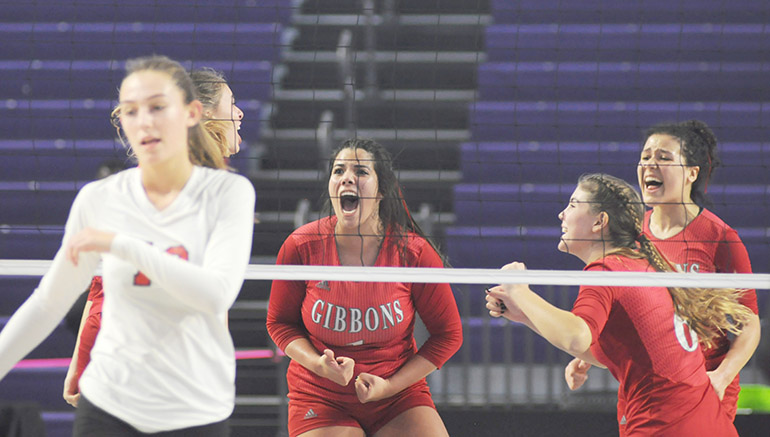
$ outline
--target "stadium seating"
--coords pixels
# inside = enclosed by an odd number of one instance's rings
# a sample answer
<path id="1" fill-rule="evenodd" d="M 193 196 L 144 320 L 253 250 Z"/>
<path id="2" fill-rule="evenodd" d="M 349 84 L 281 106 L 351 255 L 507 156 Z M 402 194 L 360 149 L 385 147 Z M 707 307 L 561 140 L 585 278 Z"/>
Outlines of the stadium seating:
<path id="1" fill-rule="evenodd" d="M 770 105 L 760 102 L 648 102 L 619 101 L 613 102 L 595 101 L 480 101 L 473 104 L 470 109 L 470 124 L 472 139 L 480 141 L 594 141 L 598 142 L 623 141 L 639 137 L 640 132 L 652 125 L 665 121 L 697 118 L 704 121 L 715 129 L 720 138 L 728 138 L 732 141 L 741 142 L 761 141 L 770 135 Z"/>
<path id="2" fill-rule="evenodd" d="M 562 0 L 491 0 L 491 12 L 495 23 L 589 23 L 653 23 L 666 22 L 689 23 L 762 23 L 765 18 L 766 4 L 763 0 L 742 0 L 740 8 L 727 7 L 722 0 L 647 0 L 643 1 L 631 0 L 591 0 L 566 2 Z"/>
<path id="3" fill-rule="evenodd" d="M 21 100 L 34 99 L 73 99 L 78 100 L 92 99 L 96 96 L 117 99 L 116 93 L 124 74 L 124 60 L 117 61 L 109 60 L 37 60 L 0 60 L 0 95 L 7 99 Z M 267 61 L 249 61 L 244 59 L 236 61 L 207 61 L 185 62 L 190 67 L 205 66 L 225 72 L 230 86 L 233 90 L 236 97 L 242 96 L 244 101 L 255 99 L 263 102 L 270 98 L 272 90 L 271 78 L 273 65 Z M 270 32 L 259 36 L 272 41 L 274 35 Z M 157 52 L 163 52 L 158 47 Z"/>
<path id="4" fill-rule="evenodd" d="M 581 174 L 592 172 L 608 173 L 634 183 L 637 177 L 635 164 L 639 160 L 642 144 L 639 138 L 639 142 L 548 142 L 534 141 L 466 142 L 461 145 L 461 170 L 464 183 L 575 183 Z M 728 143 L 719 144 L 719 154 L 722 164 L 714 171 L 710 185 L 722 184 L 726 181 L 735 181 L 741 184 L 770 184 L 770 143 Z M 636 136 L 641 138 L 641 131 Z"/>
<path id="5" fill-rule="evenodd" d="M 447 247 L 455 267 L 494 266 L 511 260 L 493 253 L 505 249 L 523 261 L 552 268 L 562 265 L 559 255 L 554 255 L 559 214 L 581 173 L 603 172 L 618 176 L 636 185 L 636 169 L 644 130 L 657 123 L 695 118 L 707 122 L 717 134 L 722 165 L 710 180 L 708 192 L 714 203 L 711 209 L 739 232 L 749 251 L 755 272 L 770 272 L 770 243 L 765 235 L 769 184 L 767 101 L 762 60 L 770 42 L 761 17 L 767 7 L 764 2 L 752 0 L 742 3 L 742 8 L 727 8 L 717 0 L 648 1 L 640 2 L 630 0 L 570 2 L 554 0 L 493 0 L 491 11 L 493 22 L 485 31 L 486 60 L 478 68 L 479 100 L 469 106 L 471 139 L 461 146 L 462 183 L 454 187 L 455 226 L 446 230 Z M 535 231 L 552 223 L 555 234 L 545 238 L 546 230 Z"/>
<path id="6" fill-rule="evenodd" d="M 117 54 L 123 59 L 157 53 L 162 53 L 174 59 L 194 59 L 199 61 L 228 59 L 237 60 L 276 60 L 280 51 L 280 25 L 271 23 L 165 23 L 161 22 L 147 23 L 116 23 L 112 22 L 104 23 L 37 23 L 7 23 L 0 28 L 0 37 L 5 41 L 1 59 L 24 59 L 59 60 L 63 58 L 84 59 L 109 59 Z"/>
<path id="7" fill-rule="evenodd" d="M 553 222 L 554 226 L 558 224 L 557 214 L 564 209 L 575 186 L 576 180 L 561 184 L 534 183 L 512 184 L 457 184 L 454 190 L 454 202 L 457 221 L 463 223 L 473 223 L 484 226 L 522 225 Z M 770 213 L 770 185 L 709 185 L 709 194 L 715 205 L 710 209 L 727 223 L 735 227 L 762 227 Z"/>
<path id="8" fill-rule="evenodd" d="M 516 61 L 541 61 L 556 62 L 573 61 L 596 62 L 628 62 L 633 64 L 640 62 L 706 62 L 710 61 L 753 62 L 770 47 L 770 40 L 761 23 L 741 24 L 723 23 L 659 24 L 659 16 L 656 21 L 644 23 L 633 22 L 617 23 L 576 23 L 572 22 L 540 24 L 497 24 L 488 28 L 486 35 L 488 60 L 509 62 Z"/>
<path id="9" fill-rule="evenodd" d="M 289 21 L 292 11 L 290 0 L 267 0 L 236 2 L 225 0 L 208 0 L 204 2 L 197 2 L 191 7 L 189 0 L 165 0 L 161 2 L 154 0 L 133 0 L 127 3 L 120 3 L 109 0 L 82 0 L 65 2 L 57 0 L 36 0 L 32 2 L 12 2 L 4 3 L 4 15 L 16 22 L 46 21 L 55 22 L 67 21 L 88 22 L 171 22 L 260 23 L 285 23 Z"/>
<path id="10" fill-rule="evenodd" d="M 567 101 L 598 100 L 621 101 L 709 100 L 720 101 L 729 99 L 744 101 L 768 101 L 770 93 L 764 85 L 767 68 L 760 62 L 737 62 L 733 63 L 709 62 L 655 62 L 635 63 L 626 61 L 616 62 L 543 62 L 489 62 L 479 66 L 479 99 L 483 101 L 530 100 L 562 100 Z"/>

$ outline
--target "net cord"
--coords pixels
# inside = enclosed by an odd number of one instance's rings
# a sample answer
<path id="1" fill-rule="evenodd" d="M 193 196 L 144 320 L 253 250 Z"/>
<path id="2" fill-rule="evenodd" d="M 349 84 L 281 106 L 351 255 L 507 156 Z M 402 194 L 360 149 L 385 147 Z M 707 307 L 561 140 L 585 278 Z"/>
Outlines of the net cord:
<path id="1" fill-rule="evenodd" d="M 488 284 L 521 283 L 540 285 L 554 285 L 577 286 L 582 285 L 605 286 L 613 285 L 622 286 L 666 286 L 709 288 L 732 288 L 766 290 L 770 289 L 770 274 L 683 273 L 574 271 L 560 270 L 515 270 L 455 268 L 354 267 L 250 264 L 246 270 L 245 280 L 312 280 L 372 282 L 397 282 L 468 284 Z M 46 273 L 52 262 L 48 260 L 0 260 L 0 275 L 9 276 L 41 276 Z"/>

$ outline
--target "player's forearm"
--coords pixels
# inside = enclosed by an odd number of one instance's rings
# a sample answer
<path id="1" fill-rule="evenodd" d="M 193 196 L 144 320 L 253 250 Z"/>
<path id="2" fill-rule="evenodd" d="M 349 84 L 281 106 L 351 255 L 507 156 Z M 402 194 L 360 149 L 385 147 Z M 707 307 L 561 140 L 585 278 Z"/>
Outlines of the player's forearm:
<path id="1" fill-rule="evenodd" d="M 749 360 L 758 346 L 761 334 L 759 317 L 754 314 L 748 323 L 744 324 L 741 334 L 736 337 L 725 357 L 716 370 L 719 373 L 723 376 L 728 384 L 734 379 Z"/>
<path id="2" fill-rule="evenodd" d="M 307 369 L 320 376 L 321 376 L 319 365 L 319 358 L 321 354 L 312 344 L 307 338 L 298 338 L 291 341 L 286 347 L 284 351 L 288 357 L 295 361 Z"/>
<path id="3" fill-rule="evenodd" d="M 394 374 L 388 380 L 393 391 L 390 396 L 394 395 L 424 378 L 438 368 L 427 359 L 419 355 L 414 355 Z"/>

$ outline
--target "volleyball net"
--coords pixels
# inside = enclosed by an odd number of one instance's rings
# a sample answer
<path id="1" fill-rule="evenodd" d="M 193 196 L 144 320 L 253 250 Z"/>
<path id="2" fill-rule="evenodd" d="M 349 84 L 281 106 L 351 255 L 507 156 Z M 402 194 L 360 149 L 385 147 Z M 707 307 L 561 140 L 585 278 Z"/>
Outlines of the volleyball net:
<path id="1" fill-rule="evenodd" d="M 254 390 L 246 381 L 255 378 L 254 372 L 261 371 L 264 385 L 265 373 L 275 372 L 273 387 L 261 387 L 271 395 L 259 397 L 239 396 L 239 403 L 260 402 L 281 406 L 285 388 L 283 382 L 284 356 L 267 337 L 264 323 L 272 280 L 437 283 L 450 283 L 462 320 L 464 341 L 459 351 L 438 371 L 430 375 L 429 382 L 434 399 L 438 405 L 468 407 L 490 405 L 547 405 L 568 408 L 615 408 L 617 384 L 608 372 L 591 368 L 588 384 L 578 392 L 570 392 L 563 379 L 564 367 L 572 357 L 552 346 L 524 325 L 490 317 L 486 308 L 484 289 L 492 285 L 510 283 L 527 283 L 537 293 L 557 307 L 570 310 L 576 298 L 579 285 L 597 285 L 654 287 L 667 286 L 706 288 L 721 287 L 756 289 L 760 301 L 765 300 L 770 286 L 770 274 L 658 273 L 628 272 L 594 272 L 555 270 L 504 271 L 497 269 L 299 266 L 252 264 L 248 266 L 241 294 L 230 312 L 229 325 L 236 345 L 239 362 L 239 392 Z M 0 265 L 0 288 L 4 312 L 10 314 L 29 294 L 50 265 L 49 260 L 1 260 Z M 62 325 L 45 343 L 20 365 L 19 369 L 45 368 L 66 370 L 68 360 L 62 358 L 71 353 L 71 337 Z M 760 358 L 753 358 L 741 373 L 742 384 L 766 383 Z M 426 329 L 418 322 L 414 332 L 419 345 L 428 338 Z M 367 314 L 369 324 L 385 323 L 387 314 Z"/>

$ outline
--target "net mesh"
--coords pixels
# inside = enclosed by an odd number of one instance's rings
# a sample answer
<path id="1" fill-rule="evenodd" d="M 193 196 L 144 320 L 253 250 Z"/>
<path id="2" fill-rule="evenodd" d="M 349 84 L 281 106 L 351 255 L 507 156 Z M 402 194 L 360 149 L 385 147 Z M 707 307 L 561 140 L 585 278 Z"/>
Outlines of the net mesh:
<path id="1" fill-rule="evenodd" d="M 758 289 L 761 308 L 765 308 L 770 269 L 770 158 L 767 73 L 770 4 L 764 0 L 742 0 L 739 6 L 725 0 L 597 0 L 574 2 L 555 0 L 132 0 L 33 0 L 24 2 L 0 0 L 0 220 L 1 283 L 21 284 L 30 291 L 47 262 L 13 260 L 51 260 L 61 241 L 63 226 L 76 191 L 106 168 L 133 166 L 109 121 L 127 58 L 157 53 L 182 61 L 187 68 L 211 67 L 223 72 L 244 115 L 242 150 L 229 163 L 252 181 L 257 191 L 257 220 L 249 278 L 236 306 L 235 328 L 264 329 L 249 311 L 264 311 L 270 279 L 283 278 L 284 269 L 270 267 L 284 239 L 299 225 L 326 216 L 328 155 L 345 137 L 373 137 L 391 152 L 403 194 L 415 218 L 456 268 L 435 273 L 357 269 L 287 269 L 286 278 L 388 280 L 389 274 L 453 283 L 467 329 L 486 334 L 468 339 L 455 366 L 442 373 L 438 399 L 471 402 L 472 387 L 485 387 L 473 400 L 485 403 L 496 389 L 505 401 L 538 393 L 552 400 L 562 395 L 557 371 L 539 362 L 546 353 L 557 362 L 560 353 L 534 346 L 537 340 L 483 317 L 478 301 L 484 286 L 513 279 L 495 269 L 513 260 L 522 260 L 533 270 L 520 274 L 566 308 L 574 298 L 575 286 L 588 280 L 708 286 L 720 284 Z M 557 215 L 568 201 L 580 173 L 606 172 L 636 185 L 642 131 L 658 122 L 702 119 L 716 132 L 722 163 L 707 186 L 715 214 L 737 230 L 751 258 L 754 275 L 590 275 L 578 272 L 581 262 L 554 250 L 560 234 Z M 515 369 L 482 360 L 510 364 L 521 356 L 530 366 Z"/>

